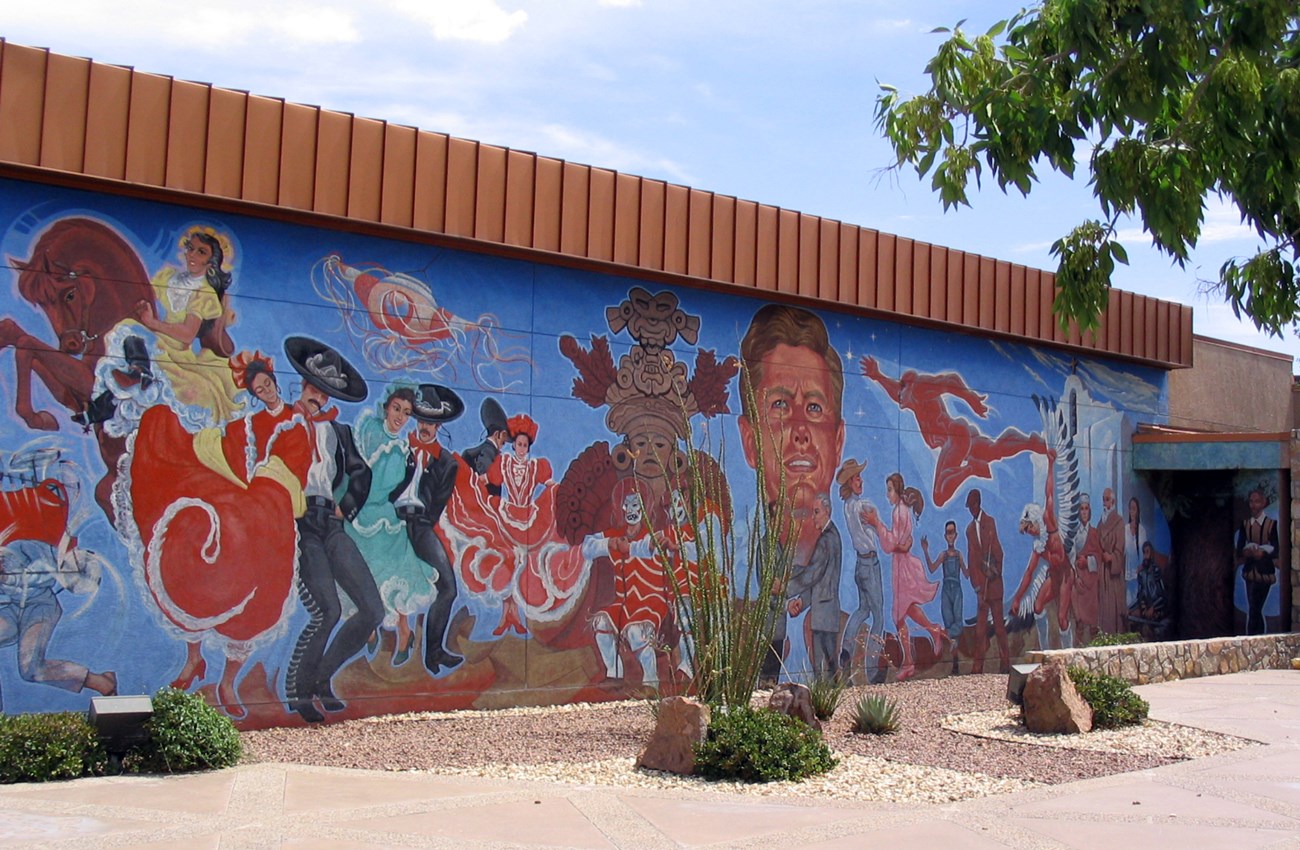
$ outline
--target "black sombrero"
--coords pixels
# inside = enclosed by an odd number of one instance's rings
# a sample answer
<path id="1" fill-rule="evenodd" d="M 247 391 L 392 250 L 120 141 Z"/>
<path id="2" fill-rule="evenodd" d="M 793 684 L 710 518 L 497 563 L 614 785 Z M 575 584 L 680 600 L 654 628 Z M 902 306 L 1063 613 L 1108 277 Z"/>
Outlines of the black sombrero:
<path id="1" fill-rule="evenodd" d="M 456 420 L 463 412 L 465 407 L 464 402 L 458 394 L 448 387 L 434 384 L 420 384 L 415 392 L 416 398 L 411 415 L 419 421 L 439 424 Z"/>
<path id="2" fill-rule="evenodd" d="M 367 384 L 358 371 L 342 354 L 323 342 L 305 336 L 291 336 L 284 340 L 284 350 L 293 366 L 303 379 L 331 397 L 343 402 L 359 402 L 365 400 L 368 394 Z"/>

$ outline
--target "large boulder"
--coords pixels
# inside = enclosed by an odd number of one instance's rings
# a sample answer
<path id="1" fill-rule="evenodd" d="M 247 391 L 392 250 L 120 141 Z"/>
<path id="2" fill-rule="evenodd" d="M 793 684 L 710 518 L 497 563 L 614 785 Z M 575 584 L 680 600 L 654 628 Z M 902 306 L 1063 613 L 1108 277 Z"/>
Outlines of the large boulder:
<path id="1" fill-rule="evenodd" d="M 695 700 L 678 696 L 664 698 L 659 704 L 656 728 L 644 751 L 638 757 L 637 766 L 684 775 L 692 775 L 694 767 L 694 745 L 705 740 L 710 719 L 710 707 Z"/>
<path id="2" fill-rule="evenodd" d="M 812 703 L 810 688 L 802 684 L 786 683 L 777 687 L 770 696 L 768 706 L 770 710 L 796 718 L 819 732 L 823 726 L 816 716 Z"/>
<path id="3" fill-rule="evenodd" d="M 1065 665 L 1058 661 L 1041 665 L 1029 675 L 1024 688 L 1022 707 L 1025 726 L 1030 732 L 1060 734 L 1086 733 L 1092 730 L 1093 713 L 1091 708 L 1078 692 L 1068 674 Z"/>

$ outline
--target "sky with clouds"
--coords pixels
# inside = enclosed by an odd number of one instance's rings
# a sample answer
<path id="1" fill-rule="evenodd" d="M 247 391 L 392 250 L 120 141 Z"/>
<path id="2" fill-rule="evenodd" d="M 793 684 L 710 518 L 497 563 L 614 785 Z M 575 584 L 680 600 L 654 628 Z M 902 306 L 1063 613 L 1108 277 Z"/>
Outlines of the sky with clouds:
<path id="1" fill-rule="evenodd" d="M 972 208 L 946 214 L 928 186 L 909 175 L 884 171 L 892 156 L 873 126 L 873 106 L 882 81 L 911 94 L 925 89 L 924 66 L 941 41 L 931 30 L 966 20 L 968 29 L 981 31 L 1022 5 L 958 0 L 711 0 L 215 0 L 194 4 L 141 0 L 44 0 L 6 4 L 0 15 L 0 35 L 13 42 L 405 124 L 754 200 L 1051 270 L 1050 244 L 1081 220 L 1098 214 L 1085 179 L 1072 182 L 1049 174 L 1028 200 L 986 189 Z M 1227 257 L 1253 255 L 1257 244 L 1230 208 L 1215 204 L 1208 210 L 1200 247 L 1184 270 L 1157 253 L 1137 226 L 1124 232 L 1131 265 L 1115 274 L 1116 286 L 1194 306 L 1196 333 L 1300 356 L 1300 339 L 1264 337 L 1203 288 Z"/>

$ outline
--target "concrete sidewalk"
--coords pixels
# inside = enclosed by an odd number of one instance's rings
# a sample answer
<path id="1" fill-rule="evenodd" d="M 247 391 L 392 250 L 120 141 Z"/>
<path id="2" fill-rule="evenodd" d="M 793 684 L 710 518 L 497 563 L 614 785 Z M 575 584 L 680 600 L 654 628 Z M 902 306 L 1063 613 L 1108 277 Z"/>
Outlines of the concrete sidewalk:
<path id="1" fill-rule="evenodd" d="M 780 802 L 722 793 L 684 793 L 275 765 L 253 765 L 215 773 L 172 777 L 117 777 L 0 787 L 0 848 L 185 848 L 191 850 L 259 848 L 368 849 L 411 847 L 482 848 L 502 847 L 631 848 L 725 847 L 782 850 L 789 848 L 910 848 L 1086 848 L 1300 850 L 1300 672 L 1274 670 L 1149 685 L 1137 689 L 1152 704 L 1152 718 L 1253 738 L 1263 744 L 1228 754 L 1144 771 L 939 806 Z"/>

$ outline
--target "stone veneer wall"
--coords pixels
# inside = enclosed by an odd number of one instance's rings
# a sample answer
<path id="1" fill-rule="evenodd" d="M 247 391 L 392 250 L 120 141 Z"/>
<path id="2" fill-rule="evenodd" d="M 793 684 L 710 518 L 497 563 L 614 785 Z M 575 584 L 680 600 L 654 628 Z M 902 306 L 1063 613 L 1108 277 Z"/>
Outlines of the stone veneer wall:
<path id="1" fill-rule="evenodd" d="M 1115 676 L 1138 685 L 1172 680 L 1253 670 L 1288 668 L 1292 657 L 1300 656 L 1300 633 L 1143 643 L 1118 646 L 1027 652 L 1025 660 L 1030 663 L 1042 663 L 1062 658 L 1068 666 L 1080 666 L 1093 671 Z"/>

